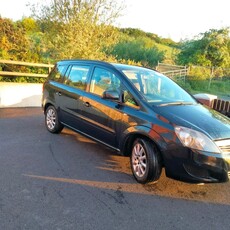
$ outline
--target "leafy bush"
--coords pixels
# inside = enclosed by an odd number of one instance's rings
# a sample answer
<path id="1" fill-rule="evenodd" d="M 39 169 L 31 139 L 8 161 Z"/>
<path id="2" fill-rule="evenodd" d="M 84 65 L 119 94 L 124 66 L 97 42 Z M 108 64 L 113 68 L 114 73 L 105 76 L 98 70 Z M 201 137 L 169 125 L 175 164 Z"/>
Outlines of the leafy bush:
<path id="1" fill-rule="evenodd" d="M 44 83 L 46 78 L 38 77 L 8 77 L 0 76 L 0 82 L 8 82 L 23 83 Z"/>
<path id="2" fill-rule="evenodd" d="M 191 66 L 189 70 L 189 74 L 188 79 L 191 81 L 200 81 L 204 80 L 209 79 L 211 74 L 211 70 L 209 68 L 205 68 L 201 67 Z"/>
<path id="3" fill-rule="evenodd" d="M 114 55 L 119 60 L 133 60 L 134 62 L 138 62 L 145 66 L 153 67 L 156 66 L 159 61 L 161 62 L 164 58 L 164 52 L 158 50 L 156 47 L 146 48 L 145 43 L 141 40 L 136 40 L 132 41 L 122 41 L 116 44 L 109 52 L 109 54 Z"/>

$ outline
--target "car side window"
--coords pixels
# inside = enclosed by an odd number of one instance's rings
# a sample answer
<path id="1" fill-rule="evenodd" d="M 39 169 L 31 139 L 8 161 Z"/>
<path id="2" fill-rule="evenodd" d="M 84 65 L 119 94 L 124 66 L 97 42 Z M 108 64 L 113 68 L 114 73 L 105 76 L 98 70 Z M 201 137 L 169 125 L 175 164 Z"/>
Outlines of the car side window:
<path id="1" fill-rule="evenodd" d="M 118 77 L 115 74 L 108 70 L 102 68 L 96 67 L 94 70 L 93 75 L 91 81 L 90 88 L 90 92 L 100 96 L 102 96 L 104 91 L 109 90 L 115 90 L 119 91 L 120 89 L 120 81 Z"/>
<path id="2" fill-rule="evenodd" d="M 124 94 L 124 99 L 123 97 L 124 103 L 125 105 L 133 107 L 138 108 L 139 106 L 135 99 L 132 95 L 128 90 L 123 90 Z"/>
<path id="3" fill-rule="evenodd" d="M 56 65 L 49 75 L 49 79 L 55 81 L 60 82 L 62 83 L 64 79 L 64 74 L 68 66 L 66 65 Z"/>
<path id="4" fill-rule="evenodd" d="M 65 83 L 66 84 L 73 87 L 83 90 L 87 89 L 86 88 L 87 82 L 87 76 L 89 72 L 90 67 L 88 66 L 72 65 L 69 71 L 68 76 Z"/>

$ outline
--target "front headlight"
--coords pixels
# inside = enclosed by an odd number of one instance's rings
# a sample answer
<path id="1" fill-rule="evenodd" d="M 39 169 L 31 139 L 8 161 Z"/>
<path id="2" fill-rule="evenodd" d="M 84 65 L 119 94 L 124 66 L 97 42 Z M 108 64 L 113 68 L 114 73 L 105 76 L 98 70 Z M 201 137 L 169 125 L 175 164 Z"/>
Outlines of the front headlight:
<path id="1" fill-rule="evenodd" d="M 212 140 L 202 133 L 191 129 L 180 126 L 176 126 L 175 128 L 175 132 L 177 136 L 181 142 L 184 146 L 192 149 L 210 152 L 216 153 L 220 153 L 220 151 L 219 149 Z"/>

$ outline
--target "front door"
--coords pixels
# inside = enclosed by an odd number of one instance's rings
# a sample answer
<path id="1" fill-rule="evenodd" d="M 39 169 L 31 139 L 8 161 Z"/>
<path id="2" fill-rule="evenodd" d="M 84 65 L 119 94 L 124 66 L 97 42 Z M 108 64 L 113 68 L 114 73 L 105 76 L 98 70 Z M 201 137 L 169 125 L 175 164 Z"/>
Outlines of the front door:
<path id="1" fill-rule="evenodd" d="M 120 85 L 120 81 L 118 77 L 113 73 L 109 70 L 99 67 L 95 67 L 93 73 L 89 90 L 85 95 L 82 100 L 82 116 L 84 123 L 84 130 L 83 132 L 100 141 L 117 149 L 118 145 L 116 135 L 116 129 L 117 124 L 122 118 L 122 113 L 119 108 L 118 103 L 119 102 L 108 100 L 103 99 L 103 92 L 109 89 L 112 90 L 119 90 Z"/>

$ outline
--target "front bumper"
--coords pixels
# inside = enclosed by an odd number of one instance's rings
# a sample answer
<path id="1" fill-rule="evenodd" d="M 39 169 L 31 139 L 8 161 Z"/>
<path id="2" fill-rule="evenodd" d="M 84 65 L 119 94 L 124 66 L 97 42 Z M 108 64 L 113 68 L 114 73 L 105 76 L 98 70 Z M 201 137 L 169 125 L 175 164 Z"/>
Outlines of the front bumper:
<path id="1" fill-rule="evenodd" d="M 230 156 L 222 156 L 219 154 L 214 154 L 216 155 L 220 155 L 220 156 L 206 155 L 202 153 L 199 153 L 193 152 L 192 157 L 192 161 L 189 163 L 182 164 L 186 172 L 195 179 L 195 177 L 198 181 L 207 182 L 224 182 L 229 181 L 230 165 Z"/>
<path id="2" fill-rule="evenodd" d="M 184 181 L 195 182 L 225 182 L 229 181 L 230 177 L 230 153 L 220 154 L 216 154 L 205 152 L 200 151 L 196 151 L 186 148 L 181 148 L 176 151 L 172 154 L 168 153 L 164 156 L 166 156 L 165 161 L 165 166 L 166 176 Z"/>

